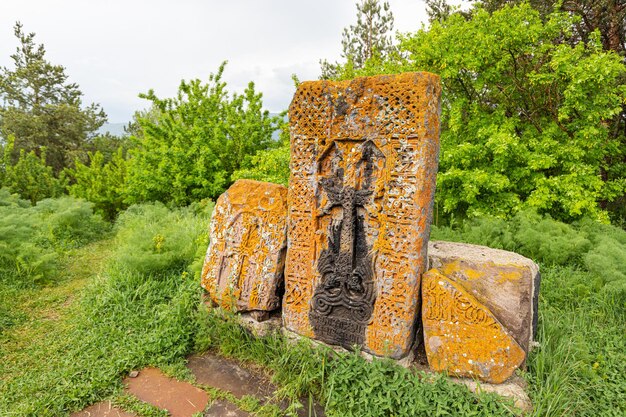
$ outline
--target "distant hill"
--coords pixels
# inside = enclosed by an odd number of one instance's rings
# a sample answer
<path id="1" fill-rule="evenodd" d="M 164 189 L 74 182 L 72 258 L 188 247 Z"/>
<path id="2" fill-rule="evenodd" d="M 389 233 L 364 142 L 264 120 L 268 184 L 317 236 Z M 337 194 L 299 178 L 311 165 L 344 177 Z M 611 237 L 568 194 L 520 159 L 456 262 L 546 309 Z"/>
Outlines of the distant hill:
<path id="1" fill-rule="evenodd" d="M 127 125 L 127 123 L 106 123 L 98 129 L 97 134 L 103 134 L 108 133 L 114 136 L 120 137 L 125 135 L 124 129 Z M 273 139 L 278 139 L 279 133 L 278 131 L 273 134 Z M 279 116 L 279 113 L 270 113 L 270 116 Z M 286 115 L 284 119 L 287 119 Z"/>
<path id="2" fill-rule="evenodd" d="M 106 123 L 98 129 L 97 133 L 99 134 L 103 134 L 108 133 L 114 136 L 123 136 L 125 135 L 124 128 L 127 124 L 128 123 Z"/>

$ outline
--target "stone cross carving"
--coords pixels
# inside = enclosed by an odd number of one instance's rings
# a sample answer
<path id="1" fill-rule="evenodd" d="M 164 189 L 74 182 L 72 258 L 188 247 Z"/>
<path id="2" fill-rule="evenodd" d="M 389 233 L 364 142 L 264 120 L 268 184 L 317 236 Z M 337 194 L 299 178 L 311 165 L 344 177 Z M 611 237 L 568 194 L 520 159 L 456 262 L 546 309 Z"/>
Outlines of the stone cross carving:
<path id="1" fill-rule="evenodd" d="M 426 266 L 426 247 L 429 234 L 438 157 L 440 87 L 438 76 L 426 73 L 407 73 L 397 75 L 369 77 L 342 82 L 319 81 L 301 83 L 290 106 L 291 144 L 291 174 L 288 198 L 288 246 L 285 270 L 285 295 L 283 301 L 283 320 L 286 328 L 299 334 L 348 348 L 357 346 L 373 354 L 398 358 L 407 354 L 414 339 L 419 308 L 420 277 Z"/>
<path id="2" fill-rule="evenodd" d="M 314 293 L 310 315 L 316 338 L 331 344 L 337 344 L 347 348 L 363 344 L 366 327 L 369 323 L 373 311 L 375 296 L 371 256 L 365 232 L 366 205 L 371 202 L 374 190 L 375 165 L 384 160 L 384 156 L 370 140 L 362 145 L 343 147 L 350 150 L 349 155 L 355 160 L 347 166 L 337 146 L 333 144 L 327 155 L 319 164 L 321 193 L 326 196 L 324 205 L 319 208 L 318 217 L 331 216 L 331 232 L 327 237 L 327 248 L 321 252 L 318 262 L 318 271 L 322 279 Z M 323 176 L 328 168 L 325 163 L 327 158 L 332 158 L 330 176 Z"/>
<path id="3" fill-rule="evenodd" d="M 238 180 L 218 199 L 212 215 L 210 230 L 210 242 L 203 267 L 201 285 L 207 290 L 212 301 L 216 304 L 233 311 L 249 311 L 260 317 L 280 306 L 280 288 L 282 284 L 286 242 L 286 188 L 280 185 L 248 180 Z"/>

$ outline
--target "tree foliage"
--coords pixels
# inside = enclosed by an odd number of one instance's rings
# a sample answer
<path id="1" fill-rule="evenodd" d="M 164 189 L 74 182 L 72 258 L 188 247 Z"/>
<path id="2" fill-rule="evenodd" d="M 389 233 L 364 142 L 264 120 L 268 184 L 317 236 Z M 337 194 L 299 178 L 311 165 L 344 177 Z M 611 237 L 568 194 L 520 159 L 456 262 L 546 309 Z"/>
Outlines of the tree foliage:
<path id="1" fill-rule="evenodd" d="M 32 151 L 41 157 L 41 148 L 46 147 L 46 163 L 58 174 L 62 169 L 71 165 L 76 158 L 86 155 L 84 148 L 89 138 L 106 120 L 106 115 L 98 105 L 92 104 L 83 108 L 81 98 L 82 94 L 76 83 L 69 83 L 63 66 L 52 64 L 46 60 L 44 45 L 35 43 L 35 33 L 25 34 L 20 23 L 16 23 L 14 30 L 20 44 L 15 54 L 11 56 L 14 66 L 13 70 L 3 66 L 0 70 L 0 139 L 5 142 L 10 134 L 15 137 L 13 161 L 17 160 L 22 149 L 27 155 Z"/>
<path id="2" fill-rule="evenodd" d="M 262 109 L 262 94 L 256 92 L 252 81 L 242 94 L 229 94 L 222 79 L 225 63 L 223 63 L 216 74 L 210 75 L 207 85 L 198 80 L 181 83 L 176 97 L 163 99 L 157 97 L 153 90 L 140 96 L 148 100 L 157 111 L 138 116 L 137 122 L 141 129 L 141 136 L 135 138 L 137 147 L 130 150 L 127 190 L 129 202 L 160 201 L 182 206 L 204 198 L 216 198 L 231 184 L 233 172 L 239 168 L 247 155 L 275 146 L 276 142 L 272 140 L 272 134 L 277 128 L 280 118 L 272 117 Z"/>
<path id="3" fill-rule="evenodd" d="M 529 4 L 544 17 L 555 11 L 560 10 L 570 13 L 578 18 L 573 21 L 572 35 L 575 42 L 581 40 L 587 42 L 594 31 L 598 30 L 604 50 L 611 50 L 621 54 L 626 53 L 626 0 L 530 0 Z M 480 0 L 475 3 L 482 5 L 486 10 L 492 12 L 500 9 L 507 5 L 517 5 L 529 0 Z"/>
<path id="4" fill-rule="evenodd" d="M 46 147 L 41 147 L 39 156 L 33 151 L 27 152 L 23 149 L 20 150 L 17 160 L 15 163 L 11 157 L 15 140 L 13 136 L 9 136 L 7 142 L 0 150 L 0 166 L 3 168 L 0 171 L 0 187 L 6 187 L 13 193 L 18 194 L 21 198 L 29 200 L 32 204 L 45 198 L 56 197 L 63 193 L 65 184 L 63 176 L 59 179 L 54 176 L 52 168 L 46 165 Z"/>
<path id="5" fill-rule="evenodd" d="M 492 13 L 478 7 L 469 14 L 454 13 L 440 21 L 433 21 L 430 28 L 403 36 L 399 48 L 407 58 L 364 69 L 356 74 L 425 70 L 440 74 L 443 88 L 443 105 L 440 164 L 436 197 L 440 211 L 462 217 L 489 214 L 505 217 L 525 208 L 531 208 L 566 221 L 586 216 L 608 221 L 607 204 L 626 195 L 626 144 L 623 133 L 615 130 L 614 121 L 622 110 L 626 95 L 623 79 L 626 69 L 620 57 L 613 52 L 604 50 L 598 32 L 591 33 L 588 42 L 569 43 L 577 17 L 557 11 L 543 18 L 537 10 L 525 3 L 518 6 L 507 6 Z"/>
<path id="6" fill-rule="evenodd" d="M 342 37 L 342 58 L 346 59 L 345 63 L 330 63 L 325 60 L 320 62 L 322 70 L 321 79 L 340 78 L 342 73 L 362 69 L 368 61 L 374 59 L 379 61 L 396 51 L 391 37 L 394 19 L 388 1 L 381 2 L 377 0 L 361 0 L 356 4 L 357 12 L 357 23 L 344 29 Z"/>
<path id="7" fill-rule="evenodd" d="M 529 0 L 529 4 L 546 20 L 554 11 L 561 11 L 567 13 L 574 18 L 571 21 L 571 31 L 564 35 L 564 40 L 575 46 L 580 42 L 589 43 L 598 36 L 604 50 L 617 52 L 622 57 L 626 56 L 626 0 Z M 612 142 L 621 142 L 621 146 L 626 146 L 626 103 L 624 103 L 620 112 L 607 122 L 611 127 L 608 139 Z M 626 219 L 626 196 L 622 196 L 611 202 L 604 202 L 601 204 L 622 219 Z M 519 4 L 524 0 L 480 0 L 475 2 L 491 12 L 498 10 L 508 5 Z M 626 158 L 622 153 L 616 156 L 611 155 L 607 156 L 606 165 L 612 166 L 616 163 L 625 164 Z M 626 85 L 626 75 L 622 75 L 620 83 Z M 603 171 L 603 177 L 608 176 Z"/>
<path id="8" fill-rule="evenodd" d="M 268 149 L 261 150 L 252 155 L 247 156 L 242 163 L 241 168 L 235 171 L 232 176 L 233 181 L 240 179 L 253 179 L 253 180 L 270 182 L 287 186 L 289 181 L 290 173 L 290 147 L 289 124 L 288 120 L 284 119 L 281 122 L 278 146 Z M 280 117 L 285 117 L 287 112 L 283 112 Z"/>
<path id="9" fill-rule="evenodd" d="M 289 181 L 290 171 L 290 149 L 289 142 L 283 142 L 279 147 L 266 150 L 261 150 L 251 157 L 247 158 L 241 169 L 234 172 L 233 176 L 233 180 L 242 179 L 242 178 L 275 183 L 287 186 Z"/>
<path id="10" fill-rule="evenodd" d="M 474 215 L 489 213 L 505 215 L 526 206 L 550 213 L 561 219 L 571 219 L 586 215 L 606 220 L 606 215 L 597 203 L 616 199 L 626 191 L 626 170 L 620 160 L 626 153 L 623 141 L 612 141 L 610 120 L 620 113 L 626 92 L 619 81 L 626 69 L 617 54 L 604 51 L 597 35 L 573 46 L 558 40 L 571 33 L 572 17 L 555 12 L 544 22 L 537 11 L 525 4 L 517 7 L 506 7 L 491 14 L 481 9 L 476 10 L 469 21 L 455 13 L 443 22 L 434 22 L 431 28 L 404 39 L 403 46 L 409 54 L 408 64 L 413 68 L 426 69 L 440 74 L 445 91 L 439 199 L 446 211 Z"/>

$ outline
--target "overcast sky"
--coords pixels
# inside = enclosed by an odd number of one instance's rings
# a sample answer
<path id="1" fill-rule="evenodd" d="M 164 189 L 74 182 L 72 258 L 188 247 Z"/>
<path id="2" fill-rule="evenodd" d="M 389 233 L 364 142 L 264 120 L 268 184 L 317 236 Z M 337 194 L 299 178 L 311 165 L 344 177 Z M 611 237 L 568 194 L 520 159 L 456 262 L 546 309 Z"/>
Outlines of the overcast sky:
<path id="1" fill-rule="evenodd" d="M 231 91 L 242 91 L 248 81 L 255 81 L 258 91 L 263 92 L 265 108 L 273 112 L 283 111 L 288 105 L 294 91 L 291 76 L 294 72 L 302 81 L 319 77 L 319 60 L 323 57 L 332 61 L 340 58 L 342 29 L 356 21 L 356 0 L 134 0 L 81 1 L 77 0 L 0 0 L 0 66 L 12 66 L 10 56 L 18 45 L 13 33 L 14 22 L 21 21 L 26 32 L 36 32 L 36 42 L 45 44 L 49 62 L 65 66 L 71 81 L 78 83 L 84 95 L 84 103 L 99 102 L 109 116 L 109 122 L 128 122 L 135 110 L 146 108 L 147 102 L 136 96 L 152 87 L 160 98 L 174 95 L 181 79 L 199 78 L 205 81 L 224 59 L 229 61 L 224 75 Z M 426 19 L 424 2 L 420 0 L 388 0 L 394 13 L 395 29 L 403 32 L 417 30 Z"/>

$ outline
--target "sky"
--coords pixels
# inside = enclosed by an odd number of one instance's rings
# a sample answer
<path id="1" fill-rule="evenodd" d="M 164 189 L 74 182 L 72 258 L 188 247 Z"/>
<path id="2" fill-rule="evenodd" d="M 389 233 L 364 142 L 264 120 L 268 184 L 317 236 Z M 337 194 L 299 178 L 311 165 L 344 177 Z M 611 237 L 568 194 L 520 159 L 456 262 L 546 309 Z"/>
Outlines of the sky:
<path id="1" fill-rule="evenodd" d="M 133 112 L 148 107 L 148 101 L 138 98 L 139 93 L 154 89 L 157 96 L 162 98 L 175 96 L 180 80 L 198 78 L 205 81 L 216 71 L 222 61 L 228 61 L 224 76 L 230 91 L 242 92 L 250 80 L 255 82 L 256 90 L 263 93 L 264 106 L 272 112 L 279 112 L 287 108 L 294 92 L 291 75 L 296 74 L 300 80 L 318 79 L 320 72 L 319 59 L 340 60 L 342 29 L 356 22 L 356 0 L 124 0 L 0 0 L 0 67 L 12 67 L 11 55 L 19 44 L 12 31 L 16 21 L 21 21 L 25 32 L 36 32 L 35 42 L 45 44 L 48 61 L 65 66 L 70 81 L 80 84 L 84 104 L 101 103 L 111 123 L 125 123 L 131 120 Z M 394 30 L 404 32 L 417 30 L 427 21 L 424 2 L 420 0 L 388 0 L 394 15 Z"/>

